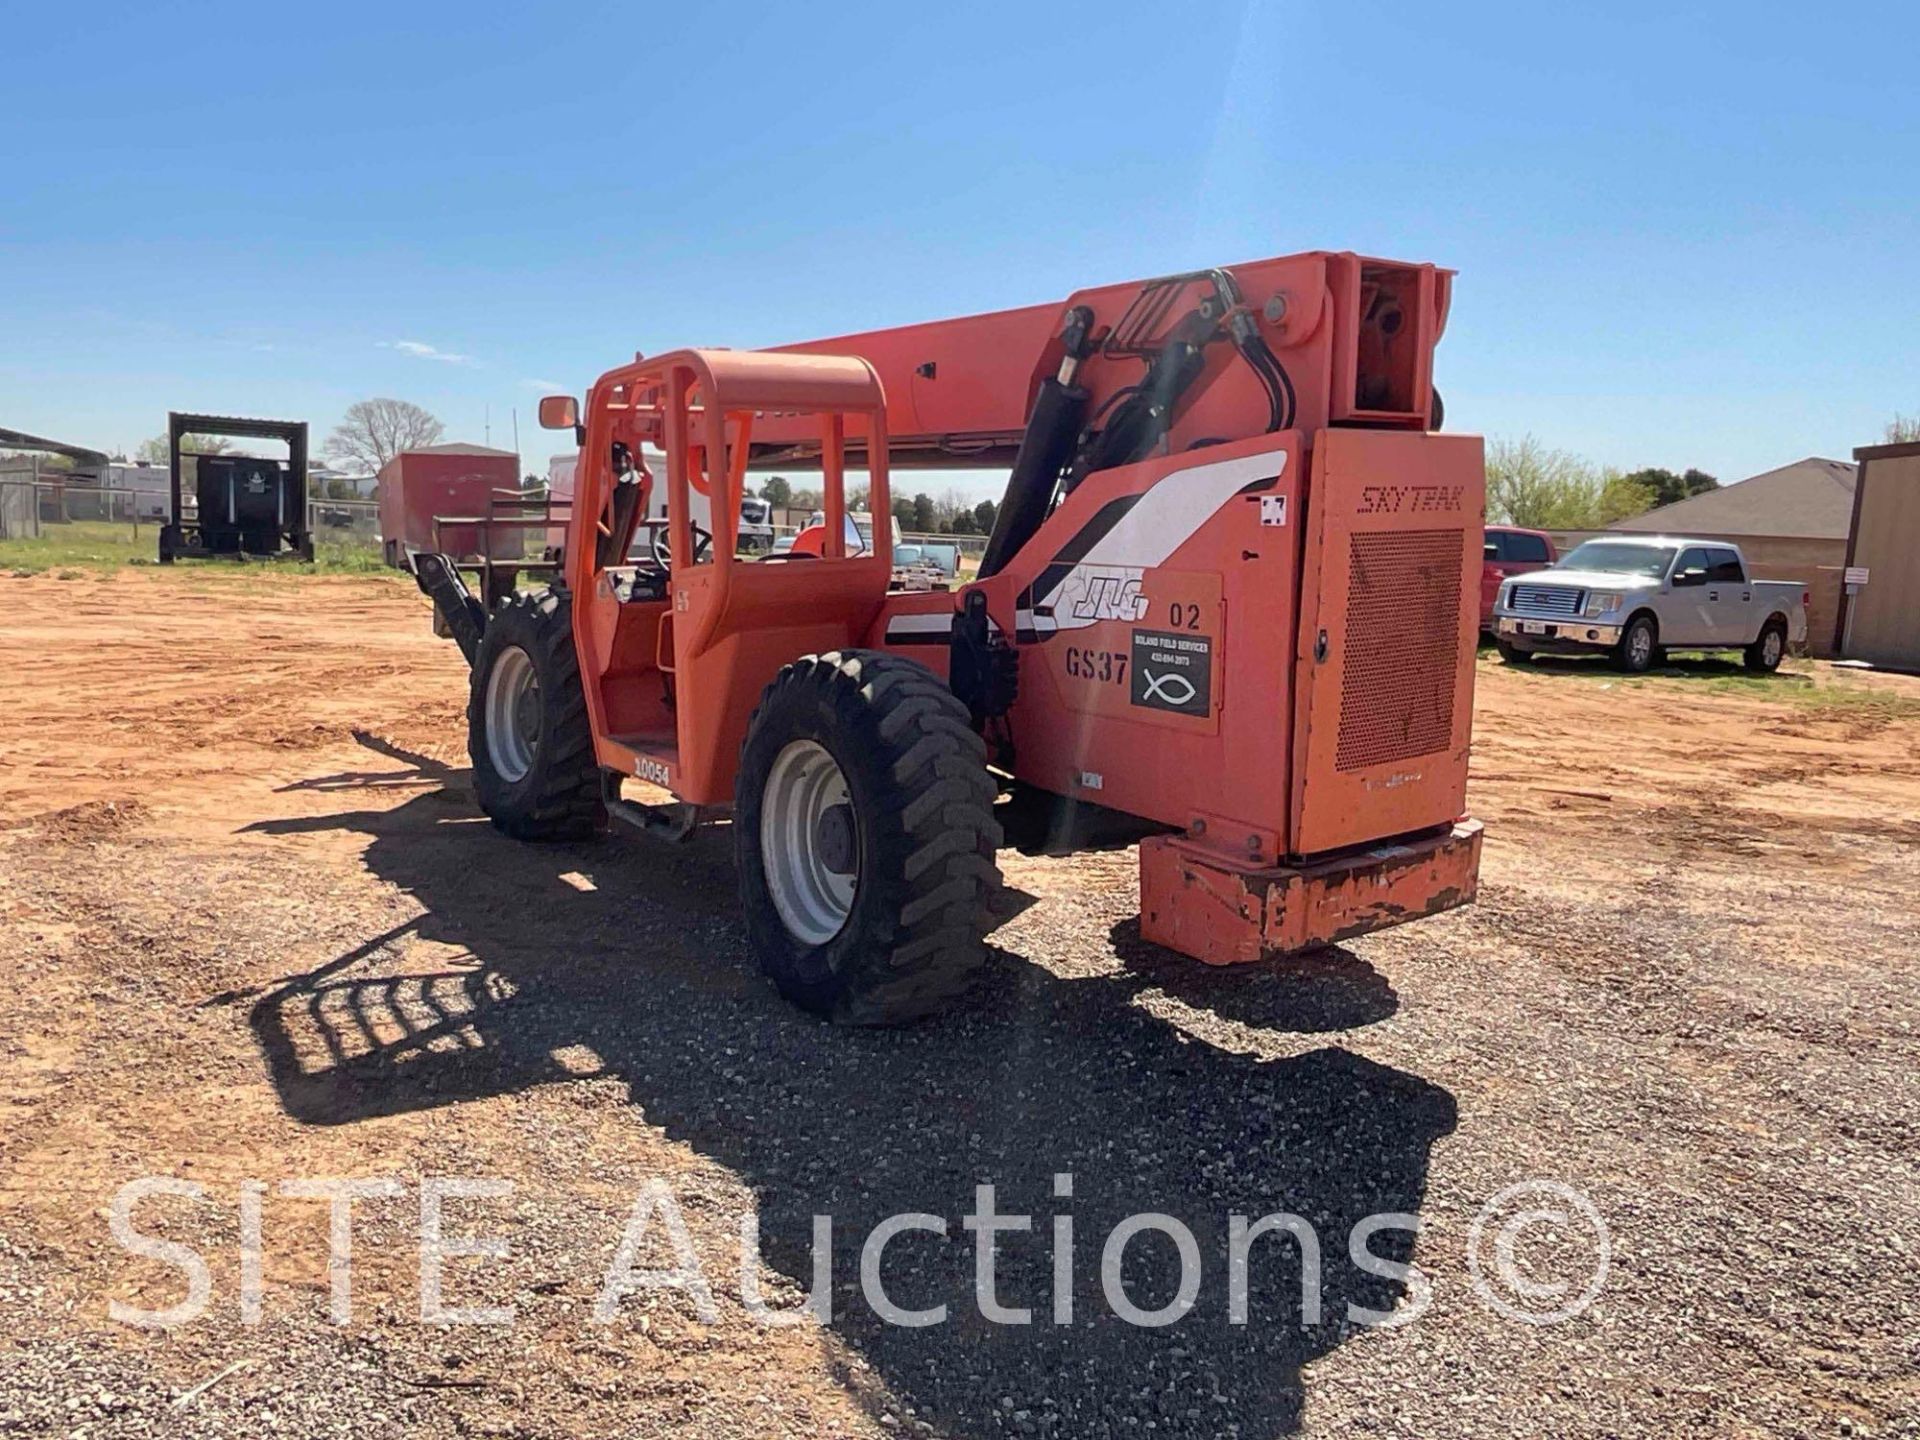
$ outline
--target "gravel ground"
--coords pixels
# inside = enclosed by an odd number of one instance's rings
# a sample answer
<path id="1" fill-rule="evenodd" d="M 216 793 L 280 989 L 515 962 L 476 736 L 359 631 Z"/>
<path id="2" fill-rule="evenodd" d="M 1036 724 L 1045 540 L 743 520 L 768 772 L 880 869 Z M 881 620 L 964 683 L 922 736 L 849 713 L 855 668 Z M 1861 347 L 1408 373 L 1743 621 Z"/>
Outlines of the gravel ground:
<path id="1" fill-rule="evenodd" d="M 0 921 L 16 983 L 0 993 L 0 1434 L 822 1435 L 1920 1435 L 1915 940 L 1920 883 L 1920 685 L 1802 666 L 1768 690 L 1707 666 L 1633 685 L 1572 667 L 1481 670 L 1474 808 L 1490 829 L 1479 905 L 1273 968 L 1211 972 L 1138 940 L 1133 852 L 1006 860 L 1009 885 L 990 970 L 962 1010 L 904 1033 L 832 1031 L 784 1007 L 744 956 L 723 833 L 671 850 L 631 841 L 529 849 L 476 822 L 461 753 L 458 660 L 425 635 L 416 597 L 382 582 L 219 583 L 187 576 L 3 582 L 17 622 L 0 636 L 22 730 L 0 741 Z M 1611 1264 L 1590 1306 L 1554 1325 L 1517 1320 L 1485 1226 L 1486 1295 L 1467 1264 L 1474 1220 L 1500 1191 L 1532 1179 L 1574 1186 L 1605 1223 Z M 1123 1323 L 1103 1292 L 1100 1251 L 1117 1222 L 1146 1211 L 1178 1218 L 1196 1238 L 1195 1307 L 1159 1329 Z M 600 1324 L 594 1311 L 637 1200 L 663 1182 L 713 1294 L 709 1319 L 683 1290 L 635 1290 Z M 160 1309 L 187 1291 L 178 1267 L 123 1250 L 108 1228 L 114 1192 L 143 1175 L 196 1182 L 205 1198 L 147 1200 L 137 1224 L 205 1255 L 212 1296 L 201 1318 L 164 1332 L 112 1321 L 109 1302 Z M 421 1324 L 421 1181 L 498 1177 L 508 1195 L 447 1201 L 446 1234 L 504 1237 L 506 1257 L 445 1262 L 448 1304 L 514 1307 L 510 1326 Z M 1290 1211 L 1311 1223 L 1321 1245 L 1320 1322 L 1302 1324 L 1300 1252 L 1281 1236 L 1253 1242 L 1247 1323 L 1229 1320 L 1228 1217 Z M 283 1179 L 390 1177 L 400 1193 L 355 1205 L 350 1323 L 330 1324 L 326 1202 L 277 1193 Z M 1520 1277 L 1578 1295 L 1599 1252 L 1579 1213 L 1517 1232 Z M 769 1307 L 792 1308 L 814 1283 L 814 1215 L 832 1216 L 829 1323 L 761 1324 L 743 1301 L 740 1221 L 757 1215 L 761 1259 L 746 1270 Z M 996 1295 L 1032 1323 L 990 1324 L 975 1310 L 975 1236 L 962 1228 L 982 1183 L 1033 1228 L 999 1236 Z M 884 1323 L 861 1295 L 861 1246 L 881 1219 L 911 1211 L 945 1219 L 948 1235 L 904 1232 L 887 1248 L 883 1281 L 896 1306 L 950 1308 L 919 1329 Z M 1124 1249 L 1124 1293 L 1148 1311 L 1177 1295 L 1180 1255 L 1165 1234 L 1143 1233 Z M 241 1190 L 264 1181 L 259 1323 L 242 1324 Z M 1347 1249 L 1356 1221 L 1397 1212 L 1421 1226 L 1375 1233 L 1367 1269 Z M 678 1263 L 658 1212 L 633 1264 Z M 1055 1284 L 1056 1219 L 1073 1223 L 1069 1283 Z M 1352 1311 L 1395 1312 L 1397 1328 L 1358 1324 Z"/>

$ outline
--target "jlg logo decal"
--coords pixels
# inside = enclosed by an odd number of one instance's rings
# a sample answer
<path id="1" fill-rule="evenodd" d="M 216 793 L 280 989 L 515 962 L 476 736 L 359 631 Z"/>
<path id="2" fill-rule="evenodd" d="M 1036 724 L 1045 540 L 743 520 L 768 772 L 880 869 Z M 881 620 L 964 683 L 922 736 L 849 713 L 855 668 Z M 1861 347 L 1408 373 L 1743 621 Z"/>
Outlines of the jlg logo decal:
<path id="1" fill-rule="evenodd" d="M 1362 488 L 1356 511 L 1359 515 L 1439 512 L 1446 513 L 1460 511 L 1466 487 L 1458 485 L 1369 485 Z"/>
<path id="2" fill-rule="evenodd" d="M 1052 608 L 1056 617 L 1063 614 L 1082 624 L 1105 620 L 1137 621 L 1145 618 L 1148 606 L 1141 590 L 1144 571 L 1128 567 L 1099 567 L 1082 565 L 1071 572 L 1054 597 Z"/>

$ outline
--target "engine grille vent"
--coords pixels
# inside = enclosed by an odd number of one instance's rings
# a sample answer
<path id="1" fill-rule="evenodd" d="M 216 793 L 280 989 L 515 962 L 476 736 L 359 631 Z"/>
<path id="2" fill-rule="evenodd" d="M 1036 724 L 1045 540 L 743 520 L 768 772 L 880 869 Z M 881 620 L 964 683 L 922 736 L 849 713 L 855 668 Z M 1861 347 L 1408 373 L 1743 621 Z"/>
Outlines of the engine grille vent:
<path id="1" fill-rule="evenodd" d="M 1443 751 L 1452 741 L 1462 615 L 1460 594 L 1466 533 L 1458 529 L 1355 534 L 1350 537 L 1350 573 L 1345 622 L 1345 647 L 1336 766 L 1343 772 Z"/>

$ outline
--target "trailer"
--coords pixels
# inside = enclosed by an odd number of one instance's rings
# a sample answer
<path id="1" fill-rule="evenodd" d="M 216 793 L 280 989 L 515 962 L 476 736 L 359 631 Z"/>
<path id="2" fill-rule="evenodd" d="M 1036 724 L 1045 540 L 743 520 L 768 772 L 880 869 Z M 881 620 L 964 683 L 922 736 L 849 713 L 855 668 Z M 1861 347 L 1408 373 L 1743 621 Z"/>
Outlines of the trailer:
<path id="1" fill-rule="evenodd" d="M 495 494 L 520 491 L 519 458 L 515 453 L 467 444 L 447 444 L 404 450 L 387 461 L 378 472 L 378 499 L 383 555 L 389 565 L 405 570 L 409 554 L 420 550 L 441 551 L 463 557 L 498 551 L 502 559 L 510 546 L 522 555 L 528 546 L 517 536 L 489 534 L 485 526 Z"/>

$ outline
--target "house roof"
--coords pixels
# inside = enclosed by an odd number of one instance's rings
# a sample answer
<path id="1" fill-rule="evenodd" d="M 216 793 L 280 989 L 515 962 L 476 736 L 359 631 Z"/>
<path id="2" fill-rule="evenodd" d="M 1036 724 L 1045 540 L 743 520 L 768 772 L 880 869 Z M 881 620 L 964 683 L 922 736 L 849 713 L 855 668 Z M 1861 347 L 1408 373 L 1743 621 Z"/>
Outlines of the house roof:
<path id="1" fill-rule="evenodd" d="M 1675 535 L 1754 536 L 1844 540 L 1849 533 L 1856 476 L 1854 464 L 1817 457 L 1809 457 L 1724 487 L 1699 494 L 1611 524 L 1610 531 Z"/>

